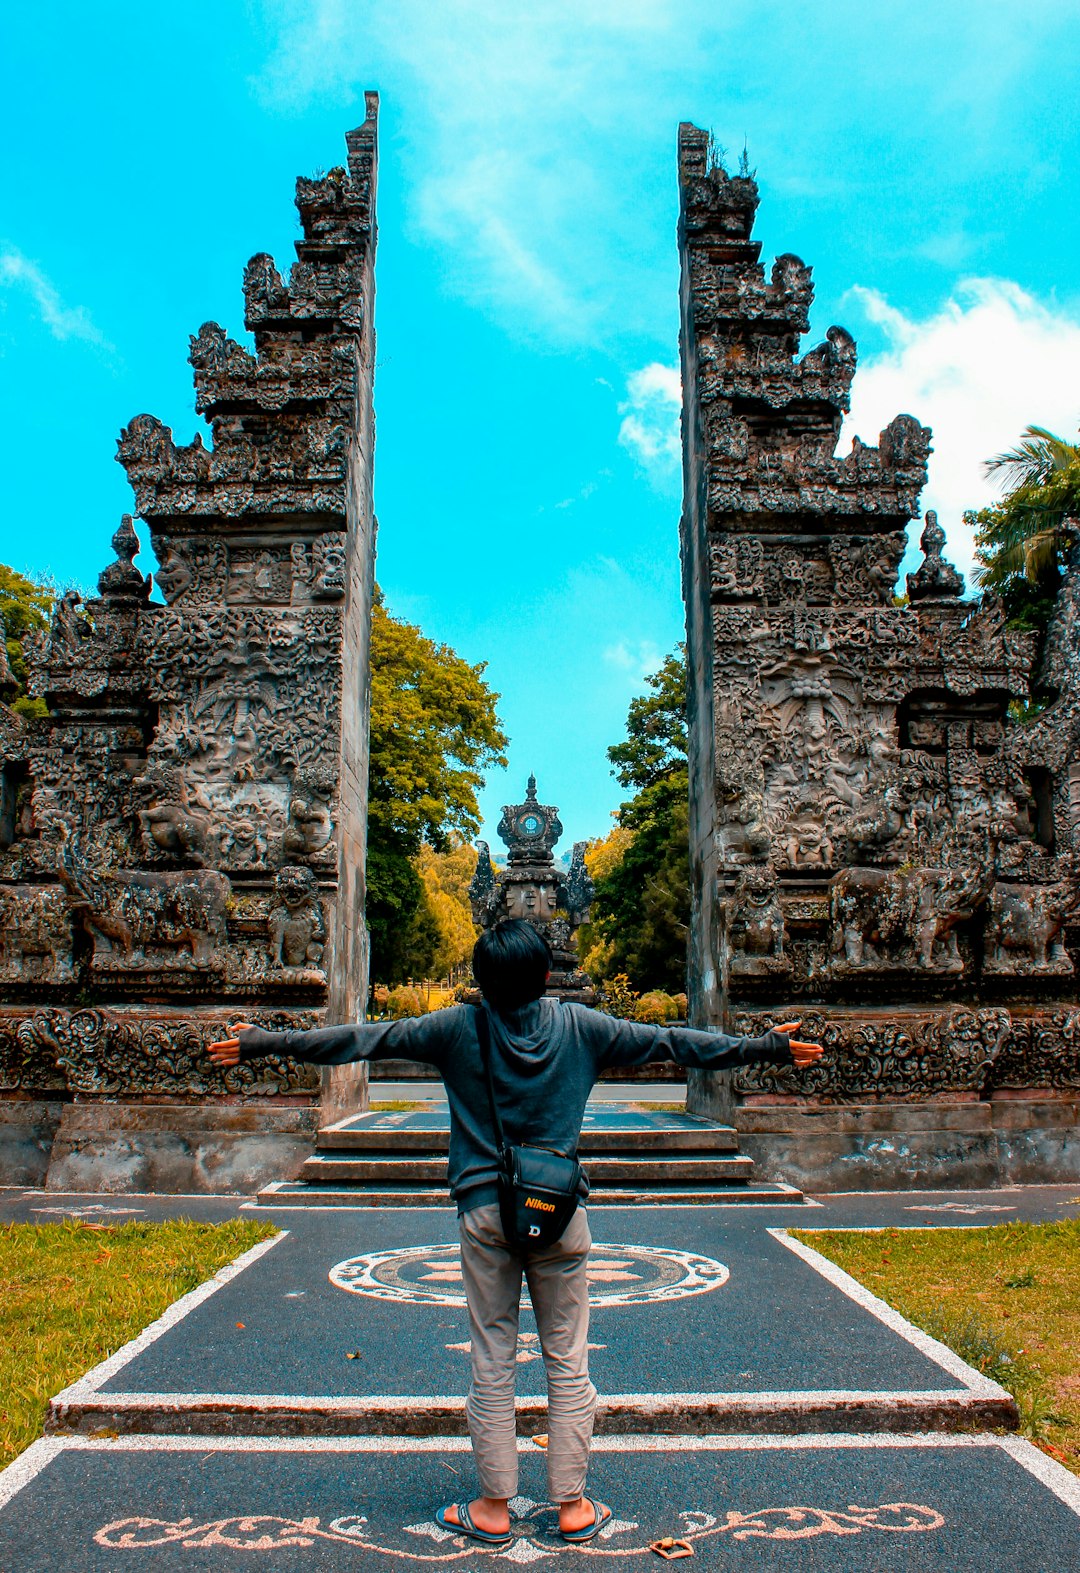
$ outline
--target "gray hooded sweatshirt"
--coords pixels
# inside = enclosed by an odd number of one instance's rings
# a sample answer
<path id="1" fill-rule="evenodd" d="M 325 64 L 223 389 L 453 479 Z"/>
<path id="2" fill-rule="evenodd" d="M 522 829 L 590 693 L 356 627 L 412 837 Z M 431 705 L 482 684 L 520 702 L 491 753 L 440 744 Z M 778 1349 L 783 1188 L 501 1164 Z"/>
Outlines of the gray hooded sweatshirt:
<path id="1" fill-rule="evenodd" d="M 625 1021 L 580 1005 L 545 997 L 514 1011 L 498 1012 L 485 1005 L 490 1027 L 492 1071 L 506 1142 L 546 1148 L 575 1156 L 588 1096 L 603 1070 L 673 1060 L 683 1066 L 717 1069 L 760 1063 L 791 1064 L 788 1036 L 774 1030 L 755 1038 Z M 449 1183 L 459 1214 L 497 1201 L 498 1156 L 476 1028 L 476 1007 L 459 1006 L 389 1023 L 356 1024 L 278 1033 L 252 1027 L 240 1033 L 241 1059 L 280 1054 L 322 1065 L 391 1058 L 418 1061 L 435 1067 L 445 1084 L 450 1112 Z"/>

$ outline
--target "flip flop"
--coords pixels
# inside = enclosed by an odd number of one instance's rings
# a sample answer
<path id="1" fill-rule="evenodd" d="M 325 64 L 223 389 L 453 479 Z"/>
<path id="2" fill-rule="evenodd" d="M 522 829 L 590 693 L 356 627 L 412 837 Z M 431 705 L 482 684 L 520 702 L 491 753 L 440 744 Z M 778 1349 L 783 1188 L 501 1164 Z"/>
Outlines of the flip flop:
<path id="1" fill-rule="evenodd" d="M 469 1503 L 451 1504 L 438 1510 L 436 1520 L 441 1527 L 453 1533 L 464 1534 L 484 1544 L 503 1546 L 509 1544 L 514 1538 L 511 1531 L 500 1533 L 486 1531 L 474 1524 L 469 1509 Z M 456 1523 L 445 1517 L 451 1505 L 456 1507 L 459 1521 Z"/>
<path id="2" fill-rule="evenodd" d="M 612 1517 L 612 1510 L 604 1504 L 591 1499 L 587 1499 L 594 1512 L 594 1523 L 576 1531 L 565 1532 L 560 1531 L 561 1538 L 567 1543 L 576 1544 L 582 1543 L 592 1540 Z"/>

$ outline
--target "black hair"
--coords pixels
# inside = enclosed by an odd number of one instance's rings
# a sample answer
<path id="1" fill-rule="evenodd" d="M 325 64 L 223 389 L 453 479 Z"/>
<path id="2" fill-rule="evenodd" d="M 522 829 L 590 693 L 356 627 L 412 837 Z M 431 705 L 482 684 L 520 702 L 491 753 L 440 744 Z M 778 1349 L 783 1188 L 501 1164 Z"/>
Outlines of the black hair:
<path id="1" fill-rule="evenodd" d="M 553 958 L 548 943 L 535 927 L 522 919 L 503 920 L 480 935 L 473 952 L 473 972 L 475 980 L 489 1005 L 498 1010 L 514 1010 L 539 998 L 544 993 Z"/>

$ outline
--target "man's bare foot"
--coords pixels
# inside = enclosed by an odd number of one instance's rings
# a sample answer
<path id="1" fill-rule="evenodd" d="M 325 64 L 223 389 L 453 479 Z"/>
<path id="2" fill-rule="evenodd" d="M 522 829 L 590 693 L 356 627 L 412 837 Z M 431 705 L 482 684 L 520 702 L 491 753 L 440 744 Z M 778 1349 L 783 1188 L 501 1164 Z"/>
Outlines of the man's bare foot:
<path id="1" fill-rule="evenodd" d="M 582 1496 L 573 1501 L 559 1505 L 559 1528 L 561 1533 L 572 1533 L 591 1526 L 595 1521 L 595 1512 L 593 1503 L 586 1497 Z"/>
<path id="2" fill-rule="evenodd" d="M 510 1522 L 507 1503 L 507 1499 L 495 1499 L 482 1497 L 469 1502 L 469 1513 L 475 1526 L 480 1529 L 493 1534 L 505 1534 L 509 1532 Z M 448 1523 L 460 1523 L 456 1503 L 446 1509 L 445 1516 Z"/>

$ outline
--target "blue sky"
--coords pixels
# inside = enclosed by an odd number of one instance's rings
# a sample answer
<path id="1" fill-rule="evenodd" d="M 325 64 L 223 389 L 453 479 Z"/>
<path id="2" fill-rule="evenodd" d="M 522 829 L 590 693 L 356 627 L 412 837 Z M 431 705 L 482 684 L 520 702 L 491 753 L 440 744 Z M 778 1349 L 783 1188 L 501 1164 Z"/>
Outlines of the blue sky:
<path id="1" fill-rule="evenodd" d="M 6 170 L 0 214 L 1 557 L 17 566 L 92 586 L 130 493 L 112 454 L 119 427 L 142 410 L 161 416 L 187 442 L 196 428 L 186 336 L 211 318 L 242 338 L 241 267 L 255 250 L 292 258 L 294 176 L 338 163 L 368 87 L 382 92 L 377 329 L 379 576 L 391 607 L 473 661 L 485 660 L 511 740 L 509 773 L 496 772 L 484 797 L 489 830 L 535 769 L 544 799 L 560 803 L 568 839 L 604 833 L 620 797 L 604 752 L 621 735 L 628 701 L 680 634 L 675 130 L 681 118 L 709 126 L 736 159 L 746 140 L 763 192 L 758 232 L 767 255 L 793 250 L 813 265 L 818 292 L 810 343 L 839 320 L 861 345 L 850 433 L 872 440 L 892 415 L 906 409 L 936 428 L 928 506 L 938 505 L 958 564 L 971 559 L 959 511 L 990 498 L 978 464 L 1032 421 L 1072 434 L 1080 421 L 1080 223 L 1074 185 L 1080 154 L 1074 61 L 1080 56 L 1080 10 L 1074 1 L 950 0 L 921 4 L 549 0 L 515 8 L 496 0 L 189 0 L 181 7 L 46 0 L 5 12 L 0 72 Z"/>

